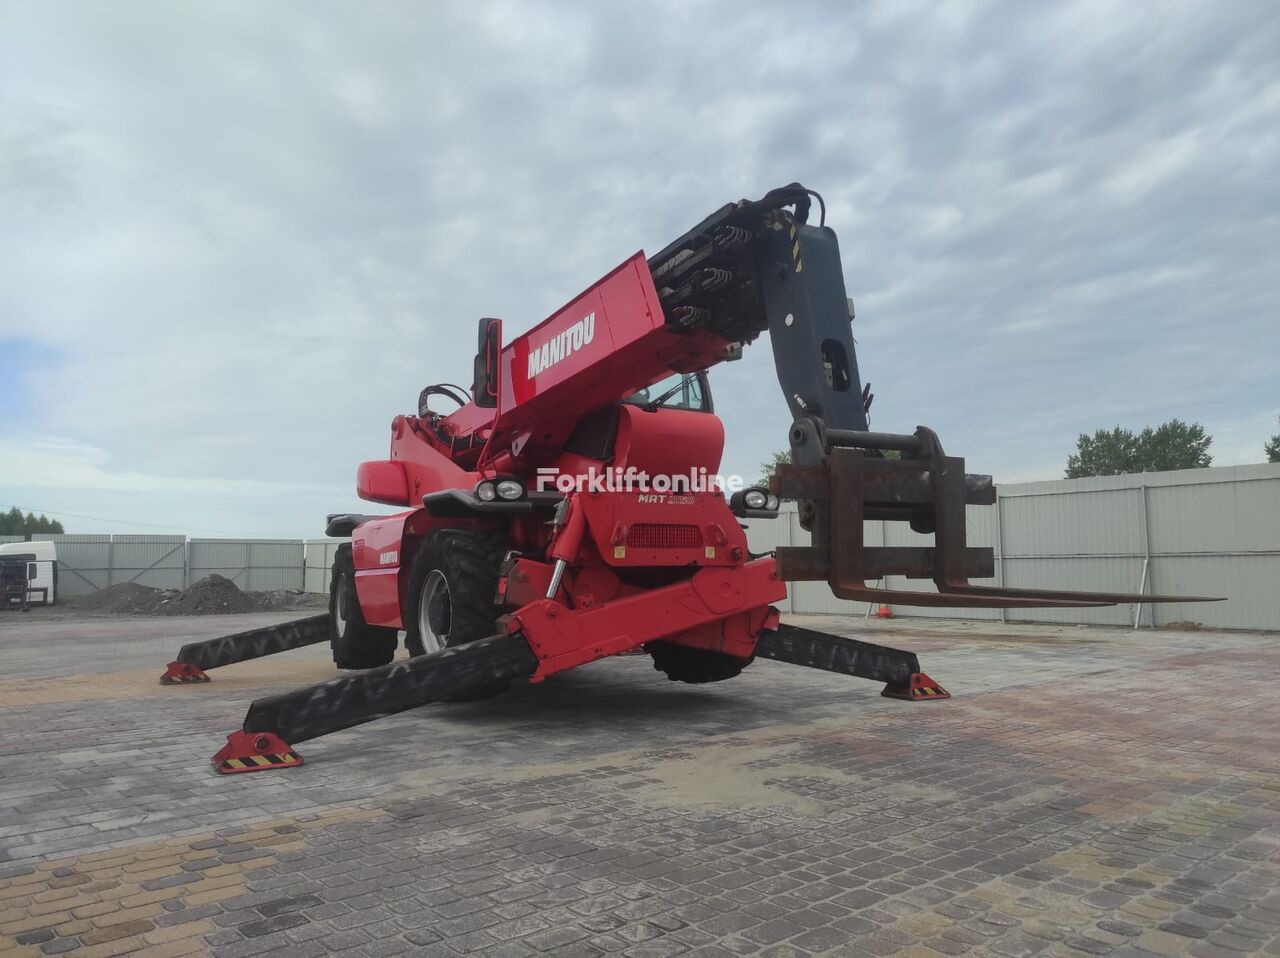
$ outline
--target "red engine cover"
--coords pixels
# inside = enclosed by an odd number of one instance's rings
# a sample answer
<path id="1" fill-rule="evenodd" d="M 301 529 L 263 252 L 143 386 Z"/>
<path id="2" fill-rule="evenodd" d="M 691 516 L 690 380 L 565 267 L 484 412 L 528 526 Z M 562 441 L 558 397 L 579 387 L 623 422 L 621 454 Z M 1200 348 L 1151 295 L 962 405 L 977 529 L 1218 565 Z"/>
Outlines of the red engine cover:
<path id="1" fill-rule="evenodd" d="M 603 561 L 612 566 L 731 566 L 743 564 L 747 558 L 746 536 L 720 493 L 627 493 L 582 494 L 578 501 L 585 514 L 589 534 Z"/>

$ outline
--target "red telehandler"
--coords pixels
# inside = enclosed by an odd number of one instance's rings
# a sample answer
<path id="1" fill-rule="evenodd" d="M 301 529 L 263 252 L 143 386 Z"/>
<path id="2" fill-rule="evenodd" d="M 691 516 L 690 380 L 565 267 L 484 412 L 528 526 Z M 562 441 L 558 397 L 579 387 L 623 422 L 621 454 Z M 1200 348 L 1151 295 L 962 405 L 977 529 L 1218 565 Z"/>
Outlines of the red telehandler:
<path id="1" fill-rule="evenodd" d="M 352 540 L 337 548 L 328 614 L 182 648 L 163 681 L 203 681 L 211 668 L 329 639 L 337 667 L 357 671 L 316 686 L 256 701 L 213 763 L 224 773 L 300 764 L 295 743 L 430 702 L 485 697 L 522 678 L 535 681 L 599 658 L 643 648 L 669 679 L 700 684 L 732 678 L 758 656 L 885 682 L 884 694 L 915 701 L 949 697 L 908 652 L 783 624 L 772 604 L 786 597 L 785 581 L 826 580 L 838 597 L 891 604 L 969 607 L 1090 606 L 1174 598 L 984 587 L 968 580 L 994 576 L 993 551 L 965 544 L 965 505 L 994 503 L 992 478 L 966 474 L 963 459 L 946 456 L 936 434 L 923 426 L 906 435 L 868 430 L 869 394 L 859 376 L 837 241 L 819 195 L 795 184 L 723 207 L 654 256 L 634 255 L 533 329 L 502 346 L 501 320 L 481 319 L 471 392 L 446 383 L 423 389 L 416 414 L 395 417 L 388 459 L 360 464 L 355 482 L 360 498 L 405 509 L 390 516 L 331 515 L 326 534 Z M 789 435 L 792 464 L 780 468 L 770 487 L 725 492 L 700 481 L 719 470 L 725 431 L 714 413 L 706 373 L 768 330 L 778 377 L 793 419 Z M 776 518 L 781 499 L 796 499 L 812 544 L 752 555 L 741 520 Z M 900 521 L 934 537 L 931 547 L 864 546 L 864 519 Z M 936 591 L 886 591 L 865 585 L 890 574 L 934 581 Z M 410 657 L 393 662 L 401 631 Z M 809 221 L 815 198 L 823 212 L 816 226 Z"/>

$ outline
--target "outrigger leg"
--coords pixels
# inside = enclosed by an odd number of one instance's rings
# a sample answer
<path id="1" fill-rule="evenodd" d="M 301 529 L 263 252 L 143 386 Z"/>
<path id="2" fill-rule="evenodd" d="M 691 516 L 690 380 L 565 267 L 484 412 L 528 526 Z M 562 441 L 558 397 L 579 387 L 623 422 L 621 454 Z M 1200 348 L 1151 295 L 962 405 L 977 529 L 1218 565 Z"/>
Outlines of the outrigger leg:
<path id="1" fill-rule="evenodd" d="M 241 730 L 228 735 L 227 744 L 212 757 L 217 772 L 227 774 L 301 765 L 303 761 L 293 745 L 430 703 L 451 699 L 476 688 L 535 675 L 540 663 L 524 636 L 518 632 L 493 636 L 255 701 L 249 707 Z M 781 624 L 761 632 L 755 647 L 756 656 L 886 682 L 882 695 L 915 701 L 950 698 L 948 693 L 920 671 L 916 654 L 854 639 Z"/>
<path id="2" fill-rule="evenodd" d="M 207 670 L 323 642 L 329 639 L 329 615 L 321 614 L 306 618 L 246 631 L 183 646 L 160 679 L 161 684 L 178 684 L 210 681 Z"/>
<path id="3" fill-rule="evenodd" d="M 302 757 L 292 749 L 294 744 L 371 721 L 392 714 L 450 698 L 477 687 L 533 675 L 540 663 L 521 634 L 502 634 L 383 666 L 286 693 L 259 699 L 251 704 L 241 730 L 228 736 L 227 744 L 212 758 L 216 769 L 222 775 L 302 764 Z"/>
<path id="4" fill-rule="evenodd" d="M 915 653 L 891 648 L 864 641 L 779 623 L 774 629 L 761 632 L 754 654 L 763 658 L 885 682 L 882 696 L 914 701 L 949 699 L 950 694 L 921 671 Z"/>

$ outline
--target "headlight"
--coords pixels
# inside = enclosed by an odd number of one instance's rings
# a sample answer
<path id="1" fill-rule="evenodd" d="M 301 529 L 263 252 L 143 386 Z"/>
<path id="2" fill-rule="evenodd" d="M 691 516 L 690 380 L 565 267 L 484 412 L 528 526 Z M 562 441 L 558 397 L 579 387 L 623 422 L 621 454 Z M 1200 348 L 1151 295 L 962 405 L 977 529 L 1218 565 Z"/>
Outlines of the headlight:
<path id="1" fill-rule="evenodd" d="M 767 490 L 760 487 L 751 487 L 735 492 L 731 495 L 729 505 L 732 512 L 740 518 L 776 518 L 780 505 L 779 497 L 771 494 Z"/>
<path id="2" fill-rule="evenodd" d="M 496 493 L 498 498 L 508 501 L 515 501 L 523 498 L 525 494 L 525 486 L 518 480 L 509 478 L 501 480 L 496 483 Z"/>
<path id="3" fill-rule="evenodd" d="M 475 494 L 478 499 L 484 502 L 493 502 L 497 497 L 497 493 L 496 484 L 492 481 L 486 480 L 477 484 Z"/>

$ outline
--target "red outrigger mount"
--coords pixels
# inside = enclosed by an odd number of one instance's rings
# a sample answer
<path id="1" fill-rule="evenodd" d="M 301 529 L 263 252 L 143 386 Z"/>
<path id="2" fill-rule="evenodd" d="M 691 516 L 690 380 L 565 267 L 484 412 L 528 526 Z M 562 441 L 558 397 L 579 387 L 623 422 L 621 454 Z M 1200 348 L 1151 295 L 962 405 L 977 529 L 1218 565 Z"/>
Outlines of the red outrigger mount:
<path id="1" fill-rule="evenodd" d="M 169 662 L 165 672 L 160 677 L 160 684 L 164 685 L 194 683 L 206 683 L 210 681 L 209 677 L 198 665 L 180 661 Z"/>
<path id="2" fill-rule="evenodd" d="M 267 732 L 250 733 L 239 731 L 229 734 L 226 745 L 213 756 L 213 763 L 220 774 L 233 774 L 273 768 L 295 767 L 303 764 L 303 757 L 277 735 Z"/>

